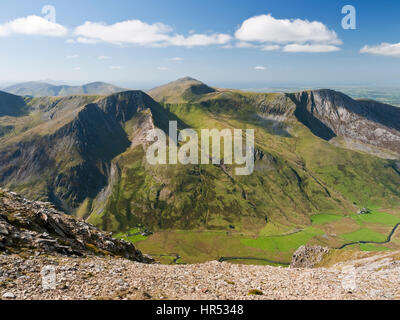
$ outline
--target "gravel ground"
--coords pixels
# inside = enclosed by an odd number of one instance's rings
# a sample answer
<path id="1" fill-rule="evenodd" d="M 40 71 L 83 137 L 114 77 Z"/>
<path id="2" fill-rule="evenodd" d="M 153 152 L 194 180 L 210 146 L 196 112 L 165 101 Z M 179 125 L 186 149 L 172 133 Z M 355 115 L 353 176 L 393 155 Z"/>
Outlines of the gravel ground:
<path id="1" fill-rule="evenodd" d="M 143 264 L 120 258 L 98 257 L 75 258 L 55 256 L 51 257 L 36 256 L 25 258 L 15 255 L 0 255 L 0 299 L 7 299 L 162 299 L 174 300 L 179 299 L 360 299 L 400 299 L 400 261 L 394 260 L 391 254 L 379 254 L 373 257 L 361 259 L 336 265 L 330 268 L 300 269 L 263 266 L 254 266 L 215 262 L 192 265 L 177 265 L 171 266 L 156 264 Z M 55 274 L 56 281 L 52 279 L 51 274 Z M 47 289 L 42 288 L 45 284 L 49 285 Z M 55 273 L 45 271 L 55 269 Z M 257 294 L 248 294 L 251 290 Z"/>

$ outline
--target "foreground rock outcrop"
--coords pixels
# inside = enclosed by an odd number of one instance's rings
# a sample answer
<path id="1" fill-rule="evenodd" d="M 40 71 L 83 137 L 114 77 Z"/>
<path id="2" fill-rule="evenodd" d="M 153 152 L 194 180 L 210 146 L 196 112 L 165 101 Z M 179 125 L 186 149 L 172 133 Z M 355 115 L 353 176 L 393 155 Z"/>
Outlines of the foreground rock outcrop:
<path id="1" fill-rule="evenodd" d="M 28 200 L 17 194 L 0 189 L 0 251 L 7 253 L 15 253 L 19 254 L 23 253 L 27 255 L 33 254 L 38 255 L 42 253 L 49 254 L 58 254 L 70 256 L 106 255 L 117 256 L 140 262 L 151 262 L 152 260 L 146 257 L 131 244 L 125 241 L 112 238 L 110 234 L 102 232 L 95 227 L 82 221 L 58 211 L 49 203 Z"/>
<path id="2" fill-rule="evenodd" d="M 330 249 L 326 247 L 316 246 L 302 246 L 297 249 L 293 255 L 292 260 L 290 266 L 292 268 L 312 268 L 318 265 L 323 259 L 330 251 Z"/>

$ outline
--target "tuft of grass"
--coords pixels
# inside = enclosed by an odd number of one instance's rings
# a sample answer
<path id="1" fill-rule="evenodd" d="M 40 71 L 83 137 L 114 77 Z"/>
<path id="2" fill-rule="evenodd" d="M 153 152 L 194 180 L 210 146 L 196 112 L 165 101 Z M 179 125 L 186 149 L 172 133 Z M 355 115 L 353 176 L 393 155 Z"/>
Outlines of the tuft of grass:
<path id="1" fill-rule="evenodd" d="M 255 289 L 251 289 L 248 293 L 248 295 L 263 295 L 263 292 L 261 290 Z"/>
<path id="2" fill-rule="evenodd" d="M 92 252 L 96 255 L 106 256 L 111 254 L 109 252 L 101 249 L 92 244 L 88 243 L 85 244 L 85 245 L 88 250 Z"/>

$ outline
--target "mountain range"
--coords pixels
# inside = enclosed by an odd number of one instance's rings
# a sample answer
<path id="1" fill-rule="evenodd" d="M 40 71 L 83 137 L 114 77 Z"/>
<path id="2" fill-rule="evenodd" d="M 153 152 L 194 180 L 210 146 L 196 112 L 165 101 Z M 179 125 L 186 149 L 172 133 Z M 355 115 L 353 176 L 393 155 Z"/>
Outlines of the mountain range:
<path id="1" fill-rule="evenodd" d="M 364 207 L 400 207 L 400 108 L 368 100 L 354 100 L 343 94 L 329 89 L 291 93 L 255 93 L 236 90 L 213 88 L 197 80 L 187 77 L 147 92 L 133 90 L 104 95 L 77 95 L 62 97 L 22 97 L 0 91 L 0 186 L 13 190 L 35 200 L 50 201 L 56 206 L 105 230 L 117 233 L 145 227 L 155 232 L 165 230 L 210 230 L 253 235 L 283 233 L 310 225 L 310 219 L 314 214 L 324 213 L 344 215 Z M 170 119 L 177 121 L 179 130 L 190 127 L 199 130 L 203 128 L 255 128 L 255 170 L 251 176 L 237 176 L 233 174 L 234 165 L 149 165 L 144 157 L 148 144 L 145 139 L 148 130 L 157 127 L 167 132 Z"/>
<path id="2" fill-rule="evenodd" d="M 125 91 L 125 89 L 107 83 L 101 82 L 95 82 L 86 84 L 79 86 L 60 85 L 56 85 L 44 82 L 38 81 L 31 81 L 33 82 L 18 83 L 7 87 L 3 89 L 6 92 L 22 96 L 42 97 L 45 96 L 64 96 L 82 94 L 94 94 L 105 95 Z"/>

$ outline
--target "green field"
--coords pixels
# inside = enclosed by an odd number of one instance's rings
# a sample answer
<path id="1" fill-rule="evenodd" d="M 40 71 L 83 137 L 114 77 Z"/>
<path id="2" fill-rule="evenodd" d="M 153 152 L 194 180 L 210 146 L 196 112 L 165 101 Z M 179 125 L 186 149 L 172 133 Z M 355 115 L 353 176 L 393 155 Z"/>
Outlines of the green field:
<path id="1" fill-rule="evenodd" d="M 348 242 L 367 241 L 380 242 L 384 242 L 387 238 L 387 236 L 383 234 L 376 232 L 366 228 L 362 228 L 354 232 L 345 234 L 343 234 L 340 236 Z"/>
<path id="2" fill-rule="evenodd" d="M 217 260 L 222 257 L 236 257 L 266 259 L 277 262 L 289 263 L 293 252 L 299 247 L 306 244 L 327 246 L 337 248 L 346 243 L 361 241 L 368 241 L 381 242 L 385 241 L 392 228 L 400 221 L 400 211 L 389 213 L 375 211 L 371 213 L 362 215 L 354 214 L 343 216 L 332 214 L 318 214 L 311 217 L 312 224 L 310 226 L 284 233 L 282 227 L 271 224 L 260 231 L 258 235 L 244 234 L 238 231 L 182 230 L 165 231 L 155 232 L 152 236 L 142 238 L 132 237 L 121 237 L 132 242 L 143 252 L 147 254 L 153 254 L 155 259 L 166 264 L 171 264 L 178 254 L 181 258 L 176 263 L 200 263 L 212 260 Z M 393 241 L 389 244 L 384 245 L 368 244 L 358 244 L 350 247 L 365 251 L 380 251 L 396 249 L 400 249 L 399 233 L 393 236 Z M 253 259 L 237 259 L 230 262 L 246 264 L 264 264 L 277 265 L 270 262 Z M 282 235 L 278 234 L 281 229 Z M 269 231 L 271 235 L 267 235 Z"/>
<path id="3" fill-rule="evenodd" d="M 355 221 L 361 225 L 367 223 L 378 223 L 390 226 L 393 226 L 400 222 L 400 218 L 393 215 L 381 212 L 373 212 L 369 214 L 357 215 L 356 215 L 352 217 Z"/>
<path id="4" fill-rule="evenodd" d="M 244 245 L 248 246 L 267 250 L 275 253 L 278 252 L 291 252 L 296 249 L 300 246 L 309 242 L 313 238 L 324 233 L 323 231 L 312 227 L 308 227 L 302 231 L 287 235 L 279 236 L 263 237 L 259 237 L 255 239 L 242 239 L 241 241 Z"/>
<path id="5" fill-rule="evenodd" d="M 317 214 L 310 217 L 313 225 L 323 224 L 339 220 L 343 218 L 343 217 L 339 215 L 329 214 Z"/>
<path id="6" fill-rule="evenodd" d="M 142 235 L 143 230 L 140 228 L 132 228 L 126 232 L 121 232 L 113 235 L 114 237 L 118 239 L 122 239 L 129 242 L 134 243 L 145 240 L 149 237 Z"/>

